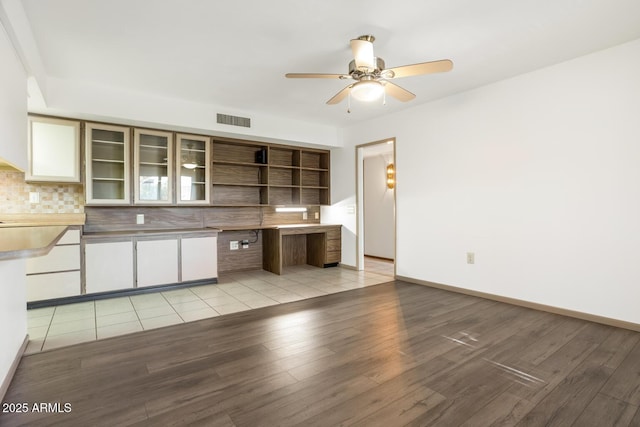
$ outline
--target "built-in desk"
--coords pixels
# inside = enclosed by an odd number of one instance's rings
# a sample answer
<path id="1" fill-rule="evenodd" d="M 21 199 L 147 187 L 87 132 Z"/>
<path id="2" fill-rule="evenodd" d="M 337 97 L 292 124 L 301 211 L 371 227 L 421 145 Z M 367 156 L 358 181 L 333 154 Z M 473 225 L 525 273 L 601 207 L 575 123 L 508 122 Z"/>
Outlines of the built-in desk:
<path id="1" fill-rule="evenodd" d="M 319 267 L 336 266 L 341 260 L 341 225 L 305 224 L 301 225 L 284 225 L 263 229 L 263 269 L 281 275 L 284 267 L 294 265 L 307 264 Z"/>

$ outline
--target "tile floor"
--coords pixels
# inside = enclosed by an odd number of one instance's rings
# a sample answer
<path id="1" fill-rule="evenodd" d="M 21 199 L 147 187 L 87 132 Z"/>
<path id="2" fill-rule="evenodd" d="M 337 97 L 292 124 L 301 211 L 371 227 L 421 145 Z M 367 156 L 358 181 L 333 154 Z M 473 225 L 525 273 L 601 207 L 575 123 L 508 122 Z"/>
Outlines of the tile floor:
<path id="1" fill-rule="evenodd" d="M 390 281 L 388 266 L 379 266 L 377 271 L 356 271 L 340 267 L 323 269 L 306 266 L 287 267 L 287 271 L 282 277 L 265 271 L 252 271 L 220 275 L 218 284 L 204 285 L 169 291 L 34 309 L 28 311 L 28 331 L 30 340 L 25 354 L 30 354 L 83 342 L 115 336 L 247 310 L 330 294 Z M 393 272 L 391 263 L 391 278 Z"/>

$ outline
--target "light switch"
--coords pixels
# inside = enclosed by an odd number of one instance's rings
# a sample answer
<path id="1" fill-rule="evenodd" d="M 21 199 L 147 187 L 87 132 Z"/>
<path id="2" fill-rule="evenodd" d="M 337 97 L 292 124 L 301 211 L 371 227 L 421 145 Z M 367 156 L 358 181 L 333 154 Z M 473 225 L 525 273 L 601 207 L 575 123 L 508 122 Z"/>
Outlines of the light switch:
<path id="1" fill-rule="evenodd" d="M 34 204 L 38 204 L 40 201 L 39 193 L 37 192 L 29 192 L 29 203 Z"/>
<path id="2" fill-rule="evenodd" d="M 144 214 L 137 214 L 136 217 L 136 224 L 141 225 L 145 223 Z"/>

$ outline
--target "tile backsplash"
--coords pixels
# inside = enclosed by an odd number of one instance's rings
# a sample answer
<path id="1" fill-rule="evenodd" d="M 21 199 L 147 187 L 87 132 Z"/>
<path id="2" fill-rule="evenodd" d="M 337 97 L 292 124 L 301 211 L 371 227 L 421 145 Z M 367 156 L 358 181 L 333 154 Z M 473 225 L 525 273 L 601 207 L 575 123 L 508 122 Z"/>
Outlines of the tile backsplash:
<path id="1" fill-rule="evenodd" d="M 0 213 L 84 213 L 84 197 L 83 186 L 79 184 L 37 183 L 25 183 L 25 176 L 23 172 L 8 170 L 0 170 Z M 40 203 L 36 204 L 29 203 L 29 192 L 39 192 Z"/>

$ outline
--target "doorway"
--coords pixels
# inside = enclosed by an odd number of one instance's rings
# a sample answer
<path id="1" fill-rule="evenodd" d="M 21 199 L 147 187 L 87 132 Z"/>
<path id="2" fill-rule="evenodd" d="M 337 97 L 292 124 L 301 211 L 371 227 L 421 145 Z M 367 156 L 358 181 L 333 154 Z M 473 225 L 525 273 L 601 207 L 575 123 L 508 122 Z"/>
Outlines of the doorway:
<path id="1" fill-rule="evenodd" d="M 396 240 L 395 211 L 395 139 L 392 138 L 356 146 L 357 172 L 357 266 L 358 270 L 363 270 L 389 276 L 395 276 L 396 252 L 395 244 Z"/>

